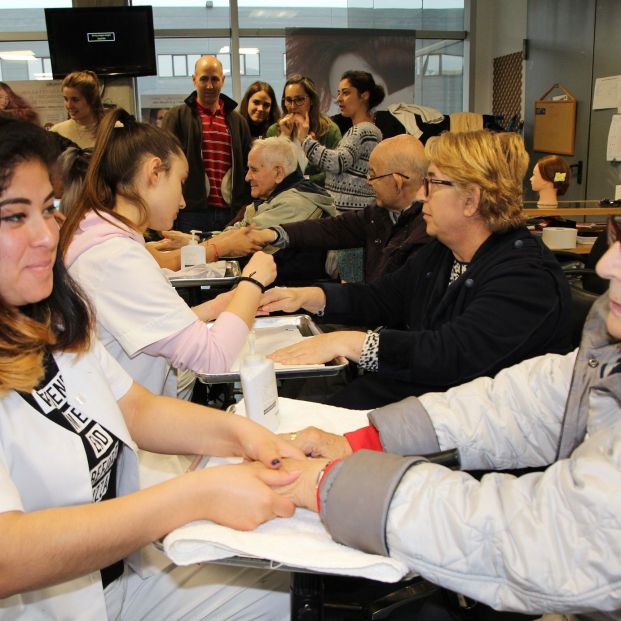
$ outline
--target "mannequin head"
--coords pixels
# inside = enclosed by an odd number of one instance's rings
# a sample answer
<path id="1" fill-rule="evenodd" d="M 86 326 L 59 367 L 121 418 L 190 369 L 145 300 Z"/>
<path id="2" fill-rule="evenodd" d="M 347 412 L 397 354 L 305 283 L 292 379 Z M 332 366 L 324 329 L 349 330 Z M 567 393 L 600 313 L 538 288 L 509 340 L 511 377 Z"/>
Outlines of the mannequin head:
<path id="1" fill-rule="evenodd" d="M 544 204 L 557 204 L 557 197 L 565 194 L 569 186 L 570 176 L 570 171 L 569 166 L 563 158 L 557 155 L 549 155 L 539 159 L 533 170 L 533 174 L 530 179 L 532 190 L 539 193 L 539 203 Z"/>

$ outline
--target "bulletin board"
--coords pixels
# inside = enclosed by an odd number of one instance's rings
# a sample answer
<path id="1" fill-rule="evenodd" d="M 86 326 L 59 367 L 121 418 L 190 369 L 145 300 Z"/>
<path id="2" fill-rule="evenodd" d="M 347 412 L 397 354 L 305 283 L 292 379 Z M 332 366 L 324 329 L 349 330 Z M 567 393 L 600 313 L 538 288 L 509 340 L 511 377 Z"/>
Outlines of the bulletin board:
<path id="1" fill-rule="evenodd" d="M 551 153 L 563 155 L 574 155 L 575 149 L 577 101 L 571 93 L 560 84 L 554 84 L 535 104 L 534 128 L 533 133 L 533 147 L 536 152 Z M 563 92 L 562 99 L 546 99 L 555 88 Z"/>

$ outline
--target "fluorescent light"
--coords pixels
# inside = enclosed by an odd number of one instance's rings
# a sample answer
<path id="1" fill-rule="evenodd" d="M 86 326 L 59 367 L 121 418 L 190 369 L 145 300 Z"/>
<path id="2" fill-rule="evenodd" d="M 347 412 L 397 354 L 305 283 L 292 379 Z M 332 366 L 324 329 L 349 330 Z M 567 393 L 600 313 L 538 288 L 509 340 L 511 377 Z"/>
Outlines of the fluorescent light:
<path id="1" fill-rule="evenodd" d="M 259 49 L 255 47 L 253 48 L 239 48 L 239 53 L 242 54 L 259 54 Z M 218 54 L 229 54 L 230 52 L 230 47 L 228 46 L 222 46 L 219 51 Z"/>
<path id="2" fill-rule="evenodd" d="M 4 60 L 23 61 L 33 61 L 37 60 L 33 51 L 31 50 L 22 50 L 20 51 L 0 51 L 0 59 Z"/>

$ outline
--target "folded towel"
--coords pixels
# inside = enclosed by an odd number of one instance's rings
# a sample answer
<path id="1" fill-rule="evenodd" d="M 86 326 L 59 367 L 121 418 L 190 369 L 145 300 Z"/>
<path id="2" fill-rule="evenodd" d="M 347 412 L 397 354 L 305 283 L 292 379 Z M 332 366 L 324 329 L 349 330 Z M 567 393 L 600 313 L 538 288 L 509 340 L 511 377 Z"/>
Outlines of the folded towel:
<path id="1" fill-rule="evenodd" d="M 199 264 L 191 266 L 175 271 L 165 268 L 161 268 L 162 273 L 170 280 L 181 279 L 220 278 L 225 277 L 227 262 L 223 260 L 207 264 Z"/>
<path id="2" fill-rule="evenodd" d="M 208 521 L 195 522 L 175 530 L 164 539 L 164 551 L 174 563 L 182 565 L 226 558 L 232 556 L 247 556 L 269 560 L 276 566 L 280 565 L 329 573 L 363 577 L 386 582 L 396 582 L 408 572 L 407 567 L 401 562 L 385 557 L 369 554 L 335 543 L 325 529 L 317 513 L 298 508 L 292 518 L 278 518 L 265 523 L 253 531 L 244 532 L 221 526 Z M 357 411 L 301 401 L 281 398 L 279 402 L 280 432 L 297 431 L 309 425 L 314 425 L 335 433 L 342 433 L 368 425 L 367 411 Z M 243 413 L 243 401 L 235 407 L 238 413 Z M 223 461 L 210 458 L 209 466 Z"/>

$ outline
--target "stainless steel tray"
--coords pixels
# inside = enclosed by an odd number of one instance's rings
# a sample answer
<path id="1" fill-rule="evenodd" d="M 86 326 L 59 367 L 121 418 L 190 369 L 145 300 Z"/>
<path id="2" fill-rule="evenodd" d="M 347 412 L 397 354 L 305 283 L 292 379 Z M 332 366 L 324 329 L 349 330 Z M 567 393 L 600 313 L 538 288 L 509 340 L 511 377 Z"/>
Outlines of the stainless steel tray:
<path id="1" fill-rule="evenodd" d="M 175 288 L 205 286 L 223 286 L 235 284 L 241 273 L 240 267 L 238 261 L 231 261 L 227 260 L 225 275 L 221 277 L 191 278 L 177 278 L 169 280 L 170 284 Z"/>
<path id="2" fill-rule="evenodd" d="M 264 329 L 276 329 L 280 327 L 286 329 L 297 328 L 302 336 L 310 336 L 321 334 L 321 330 L 308 315 L 301 314 L 297 315 L 290 315 L 263 317 L 257 317 L 255 321 L 255 332 Z M 325 364 L 316 366 L 289 366 L 276 369 L 276 376 L 280 379 L 288 379 L 327 376 L 337 375 L 348 363 L 347 358 L 339 357 Z M 239 372 L 235 370 L 228 373 L 216 374 L 199 374 L 198 379 L 205 383 L 228 383 L 239 381 Z"/>

